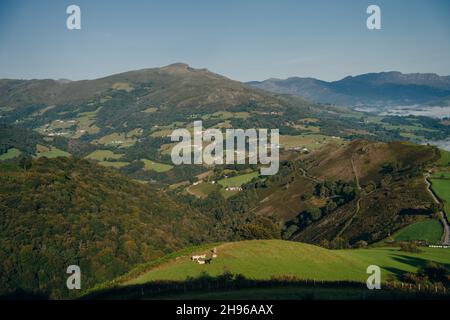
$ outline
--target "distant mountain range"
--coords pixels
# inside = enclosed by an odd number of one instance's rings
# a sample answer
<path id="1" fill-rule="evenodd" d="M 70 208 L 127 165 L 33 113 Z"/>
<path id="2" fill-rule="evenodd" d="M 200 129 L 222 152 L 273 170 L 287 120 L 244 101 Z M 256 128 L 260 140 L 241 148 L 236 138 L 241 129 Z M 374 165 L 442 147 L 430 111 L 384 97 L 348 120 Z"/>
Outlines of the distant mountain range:
<path id="1" fill-rule="evenodd" d="M 256 81 L 248 82 L 247 84 L 254 87 L 268 91 L 283 94 L 290 94 L 302 97 L 313 102 L 326 103 L 330 103 L 340 105 L 386 106 L 403 105 L 413 105 L 417 104 L 426 105 L 447 105 L 450 100 L 450 76 L 440 76 L 436 74 L 424 73 L 404 74 L 400 72 L 382 72 L 380 73 L 371 73 L 355 76 L 349 76 L 338 81 L 328 82 L 312 78 L 308 78 L 292 77 L 284 80 L 271 78 L 260 82 Z"/>

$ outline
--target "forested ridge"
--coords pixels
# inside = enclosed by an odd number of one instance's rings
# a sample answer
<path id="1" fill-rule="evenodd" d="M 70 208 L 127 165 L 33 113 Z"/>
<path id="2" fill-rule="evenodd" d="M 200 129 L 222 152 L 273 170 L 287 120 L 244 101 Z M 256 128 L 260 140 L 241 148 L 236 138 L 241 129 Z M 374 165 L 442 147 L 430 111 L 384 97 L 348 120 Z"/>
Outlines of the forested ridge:
<path id="1" fill-rule="evenodd" d="M 42 158 L 31 162 L 21 161 L 19 166 L 3 163 L 0 168 L 0 286 L 3 293 L 18 288 L 28 291 L 48 294 L 55 298 L 65 296 L 68 291 L 65 287 L 67 265 L 75 264 L 81 266 L 84 289 L 95 283 L 110 279 L 126 271 L 135 264 L 153 259 L 179 248 L 200 243 L 209 238 L 207 225 L 212 223 L 210 219 L 195 209 L 174 202 L 161 192 L 151 187 L 134 182 L 113 171 L 95 165 L 85 160 L 66 158 L 51 159 Z"/>

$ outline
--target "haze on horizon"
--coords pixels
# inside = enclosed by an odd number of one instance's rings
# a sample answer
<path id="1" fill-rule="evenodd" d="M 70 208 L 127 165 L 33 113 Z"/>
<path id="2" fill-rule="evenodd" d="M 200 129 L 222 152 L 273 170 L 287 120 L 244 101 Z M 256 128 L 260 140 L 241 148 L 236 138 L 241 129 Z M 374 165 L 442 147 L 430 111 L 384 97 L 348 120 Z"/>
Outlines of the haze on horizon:
<path id="1" fill-rule="evenodd" d="M 97 78 L 120 72 L 145 68 L 159 67 L 177 62 L 186 63 L 195 68 L 205 68 L 233 79 L 242 81 L 261 80 L 269 78 L 312 77 L 327 81 L 338 80 L 347 76 L 371 72 L 398 71 L 405 73 L 435 73 L 442 75 L 450 75 L 450 2 L 445 0 L 419 1 L 351 0 L 340 3 L 323 0 L 313 1 L 286 1 L 229 0 L 218 3 L 205 0 L 184 1 L 176 0 L 143 2 L 138 0 L 125 1 L 87 0 L 58 1 L 52 0 L 38 2 L 3 0 L 0 4 L 0 78 L 64 78 L 74 80 Z M 382 13 L 382 30 L 367 30 L 366 25 L 366 7 L 371 4 L 380 5 Z M 69 31 L 66 27 L 66 7 L 71 4 L 80 5 L 82 13 L 82 29 Z"/>

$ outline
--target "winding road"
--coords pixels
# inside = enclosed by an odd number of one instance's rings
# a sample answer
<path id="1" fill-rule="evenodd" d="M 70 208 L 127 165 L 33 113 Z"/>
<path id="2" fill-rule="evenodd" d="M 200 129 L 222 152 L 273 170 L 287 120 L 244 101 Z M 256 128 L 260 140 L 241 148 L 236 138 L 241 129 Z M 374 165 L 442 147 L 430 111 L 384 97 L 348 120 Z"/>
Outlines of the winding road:
<path id="1" fill-rule="evenodd" d="M 441 221 L 444 227 L 444 233 L 442 237 L 442 243 L 445 245 L 450 245 L 450 227 L 449 222 L 446 215 L 443 211 L 444 210 L 440 210 L 439 215 Z M 429 180 L 430 174 L 429 172 L 424 175 L 426 185 L 427 183 L 427 189 L 430 194 L 435 202 L 436 203 L 441 205 L 441 202 L 434 192 L 431 187 L 431 183 Z"/>

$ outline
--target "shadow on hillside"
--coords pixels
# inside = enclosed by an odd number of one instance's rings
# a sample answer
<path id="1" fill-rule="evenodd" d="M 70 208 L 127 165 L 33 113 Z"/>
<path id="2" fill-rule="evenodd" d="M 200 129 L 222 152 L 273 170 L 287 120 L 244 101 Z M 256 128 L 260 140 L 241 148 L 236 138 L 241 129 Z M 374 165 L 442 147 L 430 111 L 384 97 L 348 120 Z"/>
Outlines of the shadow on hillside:
<path id="1" fill-rule="evenodd" d="M 395 255 L 391 258 L 396 261 L 405 264 L 407 264 L 416 268 L 427 266 L 425 265 L 431 261 L 429 260 L 417 257 L 413 257 L 400 255 Z M 450 268 L 450 264 L 440 263 L 442 265 L 446 267 L 446 268 Z"/>
<path id="2" fill-rule="evenodd" d="M 417 269 L 419 269 L 425 267 L 431 261 L 426 259 L 415 257 L 405 256 L 397 254 L 394 254 L 390 256 L 394 260 L 400 263 L 409 265 Z M 389 266 L 382 266 L 382 268 L 390 272 L 394 275 L 397 280 L 401 281 L 408 272 L 404 270 L 397 268 Z M 450 270 L 450 264 L 440 263 L 439 264 Z"/>
<path id="3" fill-rule="evenodd" d="M 396 278 L 397 279 L 401 279 L 402 277 L 405 273 L 405 271 L 397 268 L 384 266 L 382 268 L 392 273 Z"/>
<path id="4" fill-rule="evenodd" d="M 21 289 L 19 289 L 9 293 L 2 295 L 0 295 L 0 300 L 48 300 L 49 298 L 48 294 L 37 292 L 33 292 Z"/>
<path id="5" fill-rule="evenodd" d="M 362 300 L 377 299 L 415 299 L 442 298 L 442 296 L 432 295 L 432 296 L 410 292 L 398 291 L 389 289 L 385 290 L 368 290 L 365 283 L 346 281 L 319 281 L 303 280 L 289 277 L 266 280 L 256 280 L 248 279 L 241 275 L 234 275 L 228 272 L 215 278 L 205 273 L 197 278 L 189 278 L 184 281 L 154 281 L 138 285 L 117 286 L 96 291 L 82 297 L 82 300 L 111 300 L 160 299 L 190 299 L 200 296 L 199 300 L 203 296 L 209 299 L 209 294 L 213 295 L 222 293 L 229 299 L 239 299 L 240 293 L 250 290 L 257 298 L 261 298 L 258 294 L 259 290 L 269 292 L 266 298 L 275 299 L 286 298 L 285 293 L 281 291 L 295 291 L 288 299 L 312 300 L 317 299 L 330 299 L 341 300 L 346 298 Z M 320 296 L 315 294 L 321 292 Z"/>

